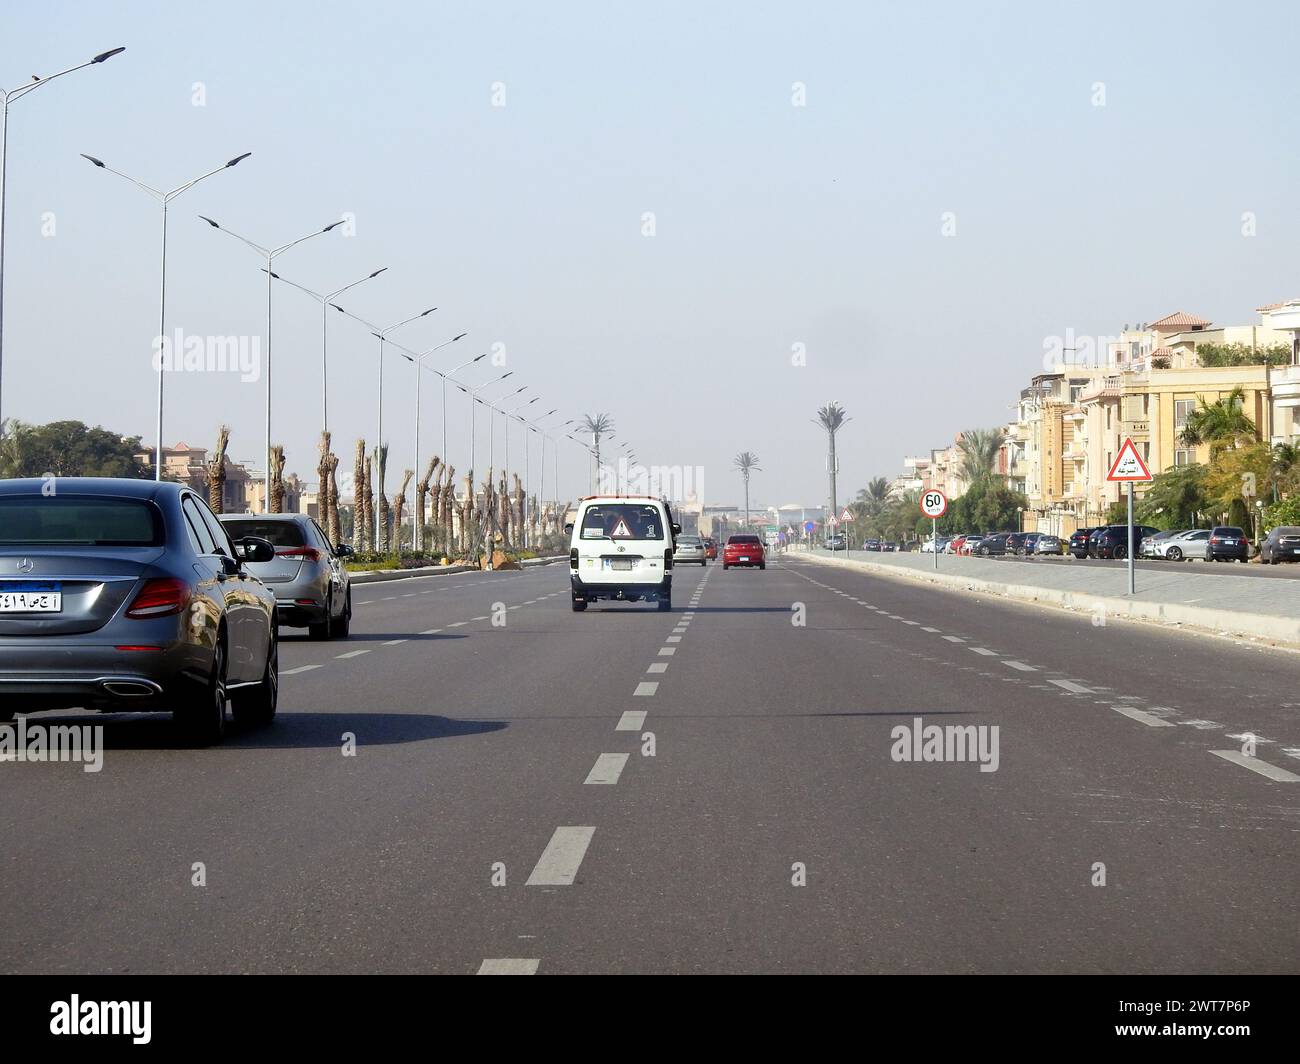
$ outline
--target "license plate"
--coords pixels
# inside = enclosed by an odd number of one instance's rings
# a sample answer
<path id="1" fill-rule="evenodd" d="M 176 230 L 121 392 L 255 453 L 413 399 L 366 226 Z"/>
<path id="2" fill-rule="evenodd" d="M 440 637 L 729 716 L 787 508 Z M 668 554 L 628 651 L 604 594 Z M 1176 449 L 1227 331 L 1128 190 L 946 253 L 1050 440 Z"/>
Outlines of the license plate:
<path id="1" fill-rule="evenodd" d="M 750 560 L 748 556 L 740 556 L 737 561 L 743 562 L 747 562 Z"/>
<path id="2" fill-rule="evenodd" d="M 19 584 L 9 583 L 0 586 L 0 613 L 50 613 L 61 612 L 61 592 L 58 584 Z"/>
<path id="3" fill-rule="evenodd" d="M 633 569 L 633 561 L 630 559 L 612 559 L 610 562 L 610 568 L 614 570 L 626 571 Z"/>

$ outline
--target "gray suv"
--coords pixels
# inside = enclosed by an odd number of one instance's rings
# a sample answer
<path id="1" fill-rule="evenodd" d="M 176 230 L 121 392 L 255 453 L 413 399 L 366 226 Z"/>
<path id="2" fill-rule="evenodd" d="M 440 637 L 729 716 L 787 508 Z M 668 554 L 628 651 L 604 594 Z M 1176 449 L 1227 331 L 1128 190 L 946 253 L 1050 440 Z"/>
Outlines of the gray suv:
<path id="1" fill-rule="evenodd" d="M 310 516 L 303 514 L 222 515 L 221 521 L 234 538 L 254 537 L 268 541 L 274 548 L 274 559 L 261 563 L 250 563 L 248 569 L 275 592 L 279 624 L 286 626 L 307 628 L 312 639 L 346 638 L 349 634 L 352 611 L 349 577 L 342 560 L 354 552 L 348 545 L 331 546 L 323 530 Z"/>

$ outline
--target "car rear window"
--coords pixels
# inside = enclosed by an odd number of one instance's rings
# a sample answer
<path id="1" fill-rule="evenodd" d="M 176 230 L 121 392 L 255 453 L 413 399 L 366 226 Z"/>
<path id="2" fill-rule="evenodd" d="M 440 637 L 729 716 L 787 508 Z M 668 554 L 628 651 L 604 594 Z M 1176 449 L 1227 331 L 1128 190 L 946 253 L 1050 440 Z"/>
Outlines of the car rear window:
<path id="1" fill-rule="evenodd" d="M 295 521 L 280 521 L 249 519 L 222 520 L 232 539 L 240 539 L 246 537 L 255 537 L 267 540 L 275 547 L 293 547 L 306 545 L 304 528 Z"/>
<path id="2" fill-rule="evenodd" d="M 1213 534 L 1220 536 L 1229 536 L 1244 537 L 1244 532 L 1240 527 L 1228 526 L 1220 526 L 1215 528 Z"/>
<path id="3" fill-rule="evenodd" d="M 161 513 L 150 501 L 135 499 L 58 495 L 0 497 L 0 546 L 161 546 L 164 541 Z"/>
<path id="4" fill-rule="evenodd" d="M 734 535 L 728 538 L 728 544 L 759 544 L 760 541 L 757 535 Z M 838 536 L 831 538 L 839 538 Z"/>
<path id="5" fill-rule="evenodd" d="M 659 507 L 649 504 L 635 504 L 622 503 L 593 505 L 588 507 L 584 514 L 580 534 L 582 539 L 604 539 L 661 540 L 665 538 L 663 518 Z"/>

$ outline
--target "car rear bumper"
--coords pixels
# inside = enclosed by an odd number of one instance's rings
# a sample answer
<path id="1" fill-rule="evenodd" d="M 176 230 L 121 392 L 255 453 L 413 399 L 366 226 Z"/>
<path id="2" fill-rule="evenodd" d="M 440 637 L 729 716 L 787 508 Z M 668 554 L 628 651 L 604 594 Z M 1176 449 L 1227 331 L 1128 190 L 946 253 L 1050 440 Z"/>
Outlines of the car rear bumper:
<path id="1" fill-rule="evenodd" d="M 765 563 L 765 557 L 759 557 L 749 556 L 748 560 L 741 561 L 736 558 L 724 558 L 724 564 L 729 567 L 757 567 Z M 837 548 L 836 549 L 842 550 L 845 548 Z"/>
<path id="2" fill-rule="evenodd" d="M 571 572 L 571 590 L 575 597 L 589 601 L 599 599 L 621 599 L 627 601 L 635 601 L 643 599 L 656 599 L 670 596 L 672 579 L 670 574 L 657 582 L 630 582 L 622 583 L 600 582 L 585 582 L 578 575 Z"/>
<path id="3" fill-rule="evenodd" d="M 175 700 L 206 680 L 212 652 L 198 645 L 175 643 L 155 649 L 121 651 L 110 645 L 44 644 L 40 646 L 0 645 L 0 698 L 8 711 L 24 712 L 68 708 L 88 708 L 119 712 L 140 711 L 165 711 L 174 708 Z"/>

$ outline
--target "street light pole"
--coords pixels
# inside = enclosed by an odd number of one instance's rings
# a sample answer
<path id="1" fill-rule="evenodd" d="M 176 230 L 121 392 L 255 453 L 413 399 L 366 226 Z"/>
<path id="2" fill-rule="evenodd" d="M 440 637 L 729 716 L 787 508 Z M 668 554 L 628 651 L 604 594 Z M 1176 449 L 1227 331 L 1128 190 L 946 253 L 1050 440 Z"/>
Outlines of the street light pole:
<path id="1" fill-rule="evenodd" d="M 198 216 L 213 228 L 233 237 L 266 258 L 267 291 L 266 347 L 264 372 L 265 380 L 265 445 L 264 504 L 265 512 L 271 512 L 271 479 L 272 397 L 271 380 L 273 263 L 280 254 L 308 240 L 326 233 L 343 224 L 341 220 L 275 248 L 265 247 L 256 243 L 221 225 L 210 217 Z"/>
<path id="2" fill-rule="evenodd" d="M 156 341 L 157 379 L 155 463 L 155 481 L 161 481 L 163 469 L 163 435 L 164 383 L 168 360 L 164 356 L 168 343 L 166 328 L 167 248 L 169 206 L 171 201 L 203 180 L 234 166 L 252 154 L 245 153 L 202 175 L 167 192 L 156 189 L 120 171 L 108 166 L 98 158 L 82 153 L 82 157 L 98 168 L 125 179 L 151 196 L 160 203 L 162 215 L 161 234 L 159 328 Z M 177 353 L 173 350 L 171 358 L 175 359 Z"/>
<path id="3" fill-rule="evenodd" d="M 119 47 L 96 55 L 90 60 L 58 72 L 45 78 L 37 77 L 31 82 L 11 90 L 0 90 L 0 435 L 3 431 L 3 343 L 4 339 L 3 322 L 4 300 L 5 233 L 7 174 L 7 139 L 8 113 L 10 104 L 42 86 L 58 78 L 89 66 L 102 63 L 108 59 L 125 51 L 125 47 Z"/>

